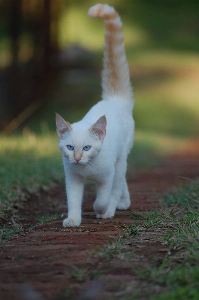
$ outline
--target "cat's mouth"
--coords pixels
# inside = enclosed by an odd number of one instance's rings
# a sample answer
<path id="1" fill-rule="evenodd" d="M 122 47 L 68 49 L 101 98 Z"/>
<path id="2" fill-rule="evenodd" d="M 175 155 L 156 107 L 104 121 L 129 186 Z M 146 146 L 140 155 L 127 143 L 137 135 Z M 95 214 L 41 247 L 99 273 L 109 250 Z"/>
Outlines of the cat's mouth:
<path id="1" fill-rule="evenodd" d="M 75 159 L 74 164 L 77 165 L 86 165 L 87 162 L 79 160 L 80 161 L 76 161 Z"/>

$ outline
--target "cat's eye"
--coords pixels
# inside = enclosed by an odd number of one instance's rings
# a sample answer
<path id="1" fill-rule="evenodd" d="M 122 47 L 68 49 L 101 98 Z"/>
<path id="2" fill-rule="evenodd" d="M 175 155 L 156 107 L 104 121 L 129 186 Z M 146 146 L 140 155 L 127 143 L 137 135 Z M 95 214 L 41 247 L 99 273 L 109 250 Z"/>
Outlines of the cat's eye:
<path id="1" fill-rule="evenodd" d="M 91 148 L 91 146 L 89 145 L 85 146 L 83 148 L 84 151 L 89 151 Z"/>
<path id="2" fill-rule="evenodd" d="M 67 145 L 67 149 L 71 151 L 75 150 L 73 149 L 75 148 L 71 145 Z"/>

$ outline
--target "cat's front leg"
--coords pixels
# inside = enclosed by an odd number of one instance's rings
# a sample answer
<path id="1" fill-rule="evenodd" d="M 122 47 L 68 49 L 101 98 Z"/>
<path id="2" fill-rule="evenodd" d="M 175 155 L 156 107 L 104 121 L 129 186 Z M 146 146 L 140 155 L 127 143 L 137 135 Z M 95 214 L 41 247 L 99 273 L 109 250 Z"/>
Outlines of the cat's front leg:
<path id="1" fill-rule="evenodd" d="M 66 177 L 66 188 L 68 207 L 68 216 L 67 218 L 63 220 L 63 226 L 66 227 L 72 227 L 79 226 L 81 223 L 81 208 L 83 195 L 84 183 L 83 179 L 79 177 L 75 176 L 70 176 Z"/>

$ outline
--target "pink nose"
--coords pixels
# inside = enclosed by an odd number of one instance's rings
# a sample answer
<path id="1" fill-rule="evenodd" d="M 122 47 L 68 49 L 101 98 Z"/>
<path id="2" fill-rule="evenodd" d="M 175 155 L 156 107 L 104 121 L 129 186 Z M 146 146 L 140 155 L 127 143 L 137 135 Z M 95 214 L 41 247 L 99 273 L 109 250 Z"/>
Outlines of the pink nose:
<path id="1" fill-rule="evenodd" d="M 75 153 L 74 155 L 74 159 L 76 162 L 77 163 L 81 160 L 82 156 L 82 154 L 80 153 Z"/>

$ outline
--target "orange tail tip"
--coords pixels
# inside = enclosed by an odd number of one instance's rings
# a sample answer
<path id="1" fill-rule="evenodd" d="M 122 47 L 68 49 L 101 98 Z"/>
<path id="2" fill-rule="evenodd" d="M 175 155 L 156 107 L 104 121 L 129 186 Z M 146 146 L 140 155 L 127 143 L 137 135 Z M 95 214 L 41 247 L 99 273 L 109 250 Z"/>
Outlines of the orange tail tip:
<path id="1" fill-rule="evenodd" d="M 88 12 L 88 16 L 89 16 L 93 18 L 99 18 L 108 19 L 113 16 L 115 17 L 119 16 L 118 15 L 114 8 L 106 4 L 96 4 L 90 8 Z"/>

